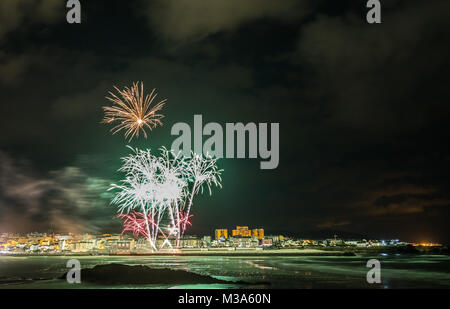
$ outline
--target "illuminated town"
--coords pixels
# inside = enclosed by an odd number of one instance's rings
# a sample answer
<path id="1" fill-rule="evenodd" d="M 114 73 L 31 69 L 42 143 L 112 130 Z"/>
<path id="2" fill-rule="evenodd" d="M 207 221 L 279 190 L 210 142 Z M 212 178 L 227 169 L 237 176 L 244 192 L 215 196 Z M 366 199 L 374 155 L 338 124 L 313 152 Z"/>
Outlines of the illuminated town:
<path id="1" fill-rule="evenodd" d="M 199 237 L 195 236 L 184 236 L 180 241 L 177 248 L 175 238 L 169 239 L 173 248 L 177 249 L 181 252 L 186 252 L 198 250 L 215 252 L 220 251 L 252 251 L 286 249 L 291 248 L 295 249 L 316 248 L 340 248 L 344 249 L 355 248 L 403 247 L 407 246 L 426 247 L 440 247 L 440 244 L 430 243 L 406 243 L 397 239 L 391 240 L 342 239 L 335 235 L 331 238 L 318 240 L 300 239 L 279 235 L 265 235 L 262 228 L 251 229 L 247 226 L 238 226 L 229 233 L 227 228 L 216 229 L 214 237 L 208 236 Z M 87 234 L 30 233 L 25 235 L 5 233 L 0 235 L 0 254 L 40 254 L 44 255 L 61 254 L 141 254 L 152 253 L 151 247 L 146 239 L 142 237 L 138 238 L 121 234 L 103 234 L 99 235 Z M 161 236 L 157 241 L 158 247 L 169 250 L 169 245 L 164 243 L 165 239 Z"/>

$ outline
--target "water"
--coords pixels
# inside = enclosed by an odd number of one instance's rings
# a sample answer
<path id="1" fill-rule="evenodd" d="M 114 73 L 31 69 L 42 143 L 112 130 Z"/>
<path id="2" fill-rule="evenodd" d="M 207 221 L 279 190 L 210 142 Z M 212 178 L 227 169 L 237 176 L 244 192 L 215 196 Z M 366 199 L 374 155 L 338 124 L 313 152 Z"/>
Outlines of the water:
<path id="1" fill-rule="evenodd" d="M 89 257 L 77 257 L 80 261 L 82 268 L 89 268 L 99 264 L 119 263 L 130 265 L 144 265 L 154 268 L 160 268 L 181 269 L 226 280 L 228 284 L 161 285 L 105 286 L 84 283 L 78 284 L 68 284 L 65 280 L 57 279 L 67 271 L 66 262 L 73 257 L 16 257 L 0 256 L 0 288 L 154 288 L 450 288 L 450 257 L 443 255 L 407 255 L 391 254 L 386 256 L 379 255 L 375 256 L 363 255 L 346 257 L 306 256 L 292 257 L 254 256 L 250 257 L 176 256 L 117 257 L 111 256 Z M 381 261 L 381 284 L 367 284 L 366 279 L 367 269 L 366 264 L 370 258 L 375 258 Z M 251 285 L 240 285 L 236 281 L 245 281 Z"/>

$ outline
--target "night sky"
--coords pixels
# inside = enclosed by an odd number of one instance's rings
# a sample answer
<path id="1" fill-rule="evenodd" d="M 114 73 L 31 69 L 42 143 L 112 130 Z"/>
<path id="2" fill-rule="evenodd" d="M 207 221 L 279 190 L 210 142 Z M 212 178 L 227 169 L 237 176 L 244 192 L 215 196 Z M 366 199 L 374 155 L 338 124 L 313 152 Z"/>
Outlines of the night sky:
<path id="1" fill-rule="evenodd" d="M 204 122 L 280 123 L 280 163 L 276 170 L 259 170 L 260 159 L 221 159 L 218 163 L 223 170 L 223 190 L 215 189 L 212 196 L 198 196 L 194 202 L 191 234 L 213 234 L 215 228 L 232 228 L 239 225 L 265 229 L 267 234 L 279 233 L 302 237 L 344 237 L 399 238 L 409 241 L 450 241 L 450 94 L 450 17 L 450 1 L 396 0 L 382 1 L 382 24 L 371 25 L 366 22 L 366 1 L 240 0 L 82 1 L 82 24 L 67 24 L 65 0 L 0 0 L 0 232 L 120 232 L 120 225 L 105 189 L 123 176 L 118 171 L 121 157 L 130 153 L 126 146 L 155 149 L 170 145 L 175 138 L 169 134 L 175 122 L 193 123 L 193 114 L 202 114 Z M 108 127 L 101 123 L 107 93 L 114 86 L 129 86 L 134 81 L 143 81 L 147 91 L 157 87 L 160 98 L 167 98 L 162 126 L 152 131 L 148 139 L 140 138 L 128 143 L 121 134 L 111 135 Z"/>

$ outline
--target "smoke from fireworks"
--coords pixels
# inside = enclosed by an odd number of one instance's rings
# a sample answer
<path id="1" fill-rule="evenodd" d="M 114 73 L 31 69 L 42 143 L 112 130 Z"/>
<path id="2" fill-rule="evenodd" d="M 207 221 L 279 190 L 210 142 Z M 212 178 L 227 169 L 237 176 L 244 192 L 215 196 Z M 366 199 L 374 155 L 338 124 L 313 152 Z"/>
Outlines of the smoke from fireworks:
<path id="1" fill-rule="evenodd" d="M 162 123 L 160 119 L 164 117 L 163 115 L 158 113 L 163 107 L 166 101 L 165 99 L 151 106 L 157 96 L 156 89 L 153 89 L 152 92 L 144 97 L 143 83 L 133 83 L 132 88 L 126 87 L 122 90 L 121 90 L 114 86 L 114 89 L 119 93 L 117 95 L 109 91 L 110 97 L 105 97 L 114 104 L 111 106 L 104 106 L 105 115 L 102 123 L 118 123 L 110 130 L 114 134 L 122 130 L 125 130 L 125 138 L 129 138 L 129 142 L 142 131 L 145 138 L 147 138 L 146 128 L 151 130 Z"/>

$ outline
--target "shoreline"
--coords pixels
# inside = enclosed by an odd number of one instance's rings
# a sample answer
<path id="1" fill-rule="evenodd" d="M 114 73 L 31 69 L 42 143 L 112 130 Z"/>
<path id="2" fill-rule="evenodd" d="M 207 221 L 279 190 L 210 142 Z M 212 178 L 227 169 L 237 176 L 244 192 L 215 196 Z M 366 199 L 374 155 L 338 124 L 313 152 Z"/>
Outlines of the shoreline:
<path id="1" fill-rule="evenodd" d="M 49 253 L 14 253 L 0 254 L 0 256 L 22 257 L 33 256 L 47 257 L 58 256 L 88 257 L 105 256 L 134 256 L 138 257 L 145 256 L 233 256 L 355 256 L 359 254 L 372 254 L 376 255 L 381 254 L 434 254 L 449 255 L 447 247 L 436 250 L 428 248 L 402 247 L 367 248 L 335 247 L 333 248 L 289 248 L 269 249 L 263 250 L 259 248 L 251 249 L 247 248 L 243 249 L 229 248 L 194 248 L 172 249 L 163 249 L 157 252 L 150 252 L 146 251 L 142 252 L 118 252 L 114 253 L 104 252 L 71 252 Z"/>

